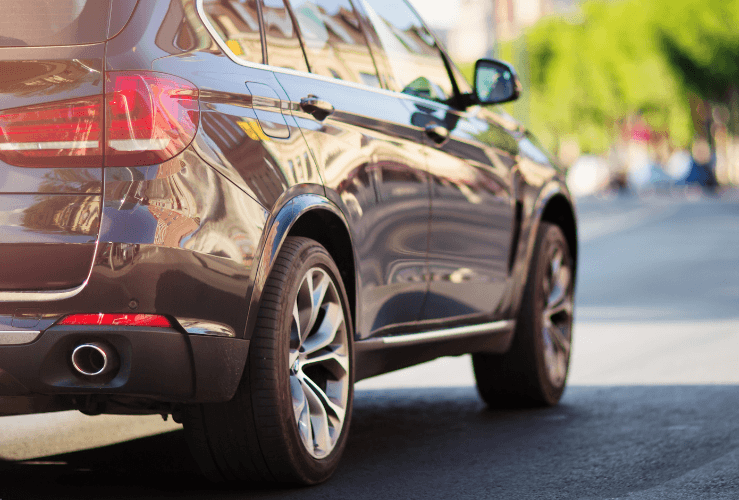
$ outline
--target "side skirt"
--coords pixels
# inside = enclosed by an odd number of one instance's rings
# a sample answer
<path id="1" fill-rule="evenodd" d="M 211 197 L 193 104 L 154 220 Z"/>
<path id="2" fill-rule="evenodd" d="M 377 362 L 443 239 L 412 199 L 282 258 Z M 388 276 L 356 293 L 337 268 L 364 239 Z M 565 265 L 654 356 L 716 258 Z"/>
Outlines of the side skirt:
<path id="1" fill-rule="evenodd" d="M 473 352 L 503 353 L 507 351 L 512 341 L 515 328 L 515 320 L 507 320 L 410 334 L 379 337 L 354 342 L 356 377 L 357 381 L 377 375 L 404 368 L 445 356 L 455 356 Z"/>

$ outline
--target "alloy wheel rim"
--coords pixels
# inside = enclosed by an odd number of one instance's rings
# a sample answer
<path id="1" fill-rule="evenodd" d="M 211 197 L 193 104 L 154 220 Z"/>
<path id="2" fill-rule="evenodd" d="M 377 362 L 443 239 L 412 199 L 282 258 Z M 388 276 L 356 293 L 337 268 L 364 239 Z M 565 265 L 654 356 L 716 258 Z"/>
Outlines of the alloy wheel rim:
<path id="1" fill-rule="evenodd" d="M 565 381 L 570 357 L 573 303 L 571 282 L 572 274 L 569 262 L 565 256 L 565 251 L 559 246 L 555 246 L 550 250 L 544 280 L 544 298 L 545 302 L 543 310 L 542 333 L 544 344 L 544 359 L 548 378 L 554 387 L 562 387 Z"/>
<path id="2" fill-rule="evenodd" d="M 336 445 L 342 431 L 348 405 L 350 372 L 347 328 L 344 311 L 336 286 L 325 270 L 313 266 L 303 277 L 293 306 L 290 339 L 289 364 L 289 378 L 293 412 L 301 441 L 310 455 L 318 459 L 328 456 Z"/>

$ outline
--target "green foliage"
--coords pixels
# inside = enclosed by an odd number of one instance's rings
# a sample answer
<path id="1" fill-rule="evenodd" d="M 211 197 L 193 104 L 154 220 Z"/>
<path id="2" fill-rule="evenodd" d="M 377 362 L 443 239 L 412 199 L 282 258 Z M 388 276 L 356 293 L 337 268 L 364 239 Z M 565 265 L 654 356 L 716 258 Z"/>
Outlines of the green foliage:
<path id="1" fill-rule="evenodd" d="M 685 146 L 694 134 L 688 97 L 690 92 L 715 101 L 726 99 L 728 90 L 739 81 L 739 6 L 739 0 L 627 0 L 617 2 L 591 1 L 582 4 L 582 13 L 574 23 L 560 18 L 545 18 L 525 34 L 529 51 L 531 126 L 553 148 L 561 136 L 576 136 L 584 152 L 601 152 L 606 150 L 619 130 L 619 120 L 640 112 L 654 129 L 669 132 L 672 143 Z"/>
<path id="2" fill-rule="evenodd" d="M 467 62 L 465 63 L 456 64 L 458 68 L 467 81 L 471 85 L 474 80 L 474 76 L 475 62 Z"/>
<path id="3" fill-rule="evenodd" d="M 662 48 L 668 60 L 676 69 L 683 82 L 689 90 L 704 98 L 717 102 L 726 101 L 728 90 L 739 82 L 739 31 L 736 26 L 739 21 L 739 0 L 711 0 L 695 1 L 681 0 L 677 2 L 679 8 L 674 14 L 664 17 L 658 28 L 658 35 Z"/>

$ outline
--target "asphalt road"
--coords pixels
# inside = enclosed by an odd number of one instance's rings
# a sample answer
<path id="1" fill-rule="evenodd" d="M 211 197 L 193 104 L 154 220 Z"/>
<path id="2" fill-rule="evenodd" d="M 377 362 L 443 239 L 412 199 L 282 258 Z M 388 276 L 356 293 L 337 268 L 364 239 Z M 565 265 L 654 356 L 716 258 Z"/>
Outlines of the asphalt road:
<path id="1" fill-rule="evenodd" d="M 37 498 L 251 498 L 292 499 L 569 498 L 586 499 L 739 498 L 739 198 L 727 196 L 721 199 L 650 199 L 580 200 L 581 242 L 575 336 L 570 384 L 560 405 L 550 410 L 487 411 L 476 395 L 468 357 L 447 358 L 359 383 L 350 440 L 340 469 L 329 483 L 306 489 L 273 489 L 241 490 L 215 487 L 199 479 L 181 434 L 175 425 L 154 417 L 85 417 L 75 413 L 0 418 L 0 496 L 2 500 Z"/>

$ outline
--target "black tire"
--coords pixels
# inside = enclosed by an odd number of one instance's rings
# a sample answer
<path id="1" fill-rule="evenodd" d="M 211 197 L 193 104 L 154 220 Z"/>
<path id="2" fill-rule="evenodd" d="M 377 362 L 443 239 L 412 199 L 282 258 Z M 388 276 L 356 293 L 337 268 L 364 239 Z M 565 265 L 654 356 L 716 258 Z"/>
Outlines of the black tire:
<path id="1" fill-rule="evenodd" d="M 213 481 L 274 482 L 307 485 L 319 483 L 329 478 L 336 469 L 345 446 L 351 417 L 353 393 L 352 325 L 347 297 L 338 269 L 326 249 L 314 240 L 301 237 L 287 237 L 263 290 L 261 306 L 251 341 L 249 354 L 240 385 L 233 399 L 225 403 L 196 405 L 188 408 L 183 417 L 186 437 L 194 457 L 205 475 Z M 315 387 L 322 385 L 325 394 L 340 394 L 345 414 L 342 422 L 324 405 L 325 426 L 314 426 L 312 417 L 318 392 Z M 325 284 L 324 276 L 329 276 L 334 288 L 327 284 L 315 317 L 312 308 L 307 317 L 302 308 L 294 322 L 293 308 L 305 303 L 306 297 L 317 297 L 315 291 Z M 324 345 L 312 359 L 305 352 L 312 338 L 314 347 L 321 344 L 333 324 L 338 325 L 335 334 L 336 344 Z M 303 393 L 303 407 L 298 418 L 293 407 L 293 401 L 307 384 L 309 391 Z M 315 327 L 305 329 L 305 339 L 299 334 L 301 321 L 308 326 L 312 317 Z M 328 353 L 331 362 L 324 366 L 313 358 Z M 330 315 L 344 320 L 343 328 L 338 318 L 331 323 Z M 339 433 L 330 435 L 332 422 Z M 341 304 L 342 310 L 336 313 L 335 304 Z M 299 417 L 304 425 L 298 430 Z"/>
<path id="2" fill-rule="evenodd" d="M 574 287 L 573 278 L 573 259 L 568 243 L 560 227 L 543 221 L 539 226 L 533 257 L 511 348 L 504 354 L 477 353 L 472 356 L 477 388 L 483 400 L 492 408 L 518 408 L 557 405 L 564 391 L 569 365 L 572 334 L 572 311 Z M 557 284 L 552 280 L 554 261 L 559 251 L 561 255 L 561 266 L 555 277 L 565 282 Z M 562 292 L 561 310 L 552 306 L 560 288 Z M 544 318 L 548 316 L 552 318 L 549 324 Z M 556 310 L 556 314 L 548 314 Z"/>

